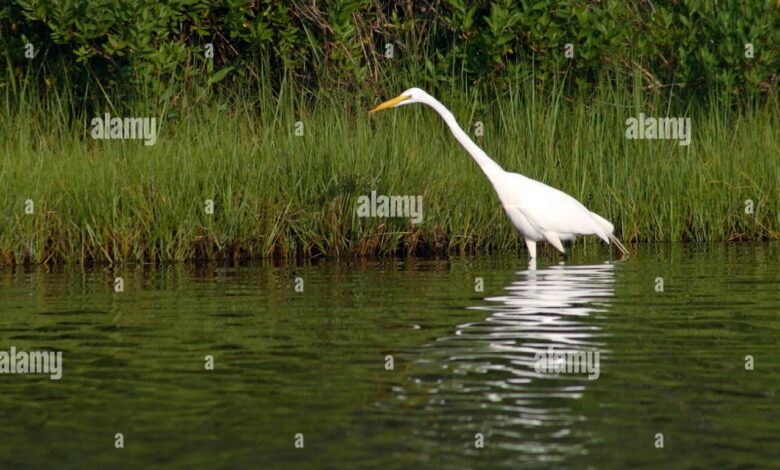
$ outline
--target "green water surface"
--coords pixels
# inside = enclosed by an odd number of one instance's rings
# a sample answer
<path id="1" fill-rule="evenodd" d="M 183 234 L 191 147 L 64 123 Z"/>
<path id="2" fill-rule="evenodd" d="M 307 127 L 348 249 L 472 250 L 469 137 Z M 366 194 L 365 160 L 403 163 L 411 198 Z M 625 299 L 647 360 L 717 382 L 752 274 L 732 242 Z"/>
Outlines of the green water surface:
<path id="1" fill-rule="evenodd" d="M 563 468 L 728 468 L 778 465 L 780 454 L 780 248 L 776 245 L 643 246 L 629 259 L 610 263 L 608 250 L 575 246 L 565 264 L 550 256 L 529 270 L 524 257 L 498 256 L 442 260 L 324 261 L 304 266 L 261 264 L 234 267 L 185 265 L 53 270 L 16 268 L 0 270 L 0 349 L 63 351 L 63 375 L 59 381 L 44 375 L 0 374 L 0 465 L 4 468 L 203 468 Z M 537 352 L 555 350 L 600 352 L 599 377 L 593 381 L 583 374 L 546 375 L 534 369 Z M 113 291 L 116 276 L 124 279 L 124 292 Z M 123 435 L 124 448 L 116 448 L 117 432 Z M 213 358 L 214 370 L 206 370 L 207 355 Z M 303 448 L 296 448 L 296 434 L 303 438 Z"/>

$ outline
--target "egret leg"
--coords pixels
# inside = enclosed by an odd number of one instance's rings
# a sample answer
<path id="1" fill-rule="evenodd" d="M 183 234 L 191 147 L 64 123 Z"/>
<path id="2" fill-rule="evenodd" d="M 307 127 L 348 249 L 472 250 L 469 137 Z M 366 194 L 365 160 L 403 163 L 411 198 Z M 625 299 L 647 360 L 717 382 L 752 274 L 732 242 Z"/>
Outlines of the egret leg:
<path id="1" fill-rule="evenodd" d="M 551 231 L 544 231 L 543 235 L 547 241 L 557 249 L 560 253 L 565 254 L 565 250 L 557 234 Z"/>
<path id="2" fill-rule="evenodd" d="M 536 242 L 527 238 L 525 238 L 525 243 L 529 253 L 529 255 L 531 259 L 535 259 L 536 257 Z"/>

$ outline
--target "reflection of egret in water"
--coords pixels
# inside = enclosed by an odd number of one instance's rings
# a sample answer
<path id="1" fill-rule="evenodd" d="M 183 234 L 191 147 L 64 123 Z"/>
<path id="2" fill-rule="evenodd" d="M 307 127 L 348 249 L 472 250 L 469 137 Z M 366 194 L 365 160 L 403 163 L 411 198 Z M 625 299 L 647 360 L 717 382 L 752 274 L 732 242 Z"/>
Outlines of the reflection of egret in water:
<path id="1" fill-rule="evenodd" d="M 537 353 L 547 353 L 550 347 L 557 351 L 598 352 L 603 360 L 606 351 L 598 322 L 592 314 L 606 311 L 609 299 L 613 296 L 614 270 L 612 264 L 585 266 L 554 266 L 537 271 L 532 267 L 506 288 L 506 295 L 486 298 L 490 304 L 473 308 L 491 312 L 485 320 L 458 326 L 454 335 L 441 338 L 415 353 L 411 384 L 396 390 L 396 397 L 402 401 L 413 418 L 418 438 L 428 445 L 453 446 L 453 461 L 464 452 L 499 452 L 505 463 L 559 462 L 587 451 L 588 436 L 578 434 L 577 422 L 586 419 L 576 412 L 577 400 L 582 397 L 589 383 L 587 373 L 579 374 L 546 375 L 535 370 Z M 485 440 L 485 449 L 477 450 L 474 445 L 475 433 L 483 433 Z"/>

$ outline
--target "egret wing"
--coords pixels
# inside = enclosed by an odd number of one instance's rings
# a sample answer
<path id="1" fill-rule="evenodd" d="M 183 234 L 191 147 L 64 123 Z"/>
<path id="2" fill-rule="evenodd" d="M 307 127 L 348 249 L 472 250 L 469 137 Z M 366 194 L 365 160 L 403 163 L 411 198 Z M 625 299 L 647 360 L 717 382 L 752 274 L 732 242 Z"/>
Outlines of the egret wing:
<path id="1" fill-rule="evenodd" d="M 510 184 L 512 188 L 504 188 L 509 195 L 506 201 L 518 210 L 541 232 L 554 232 L 558 234 L 595 234 L 608 242 L 608 234 L 599 224 L 588 209 L 578 201 L 564 192 L 532 179 L 516 174 L 512 174 L 506 183 Z"/>

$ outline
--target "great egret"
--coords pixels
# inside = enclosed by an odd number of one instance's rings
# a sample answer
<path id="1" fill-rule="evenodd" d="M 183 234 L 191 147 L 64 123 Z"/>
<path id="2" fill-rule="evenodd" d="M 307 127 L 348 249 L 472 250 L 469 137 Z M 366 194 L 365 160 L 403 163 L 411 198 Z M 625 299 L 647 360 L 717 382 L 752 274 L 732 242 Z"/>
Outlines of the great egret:
<path id="1" fill-rule="evenodd" d="M 485 174 L 494 188 L 510 220 L 523 237 L 531 258 L 536 259 L 536 243 L 545 240 L 565 255 L 565 250 L 561 241 L 573 240 L 579 235 L 596 235 L 609 245 L 612 241 L 624 255 L 628 253 L 626 249 L 613 234 L 614 227 L 611 223 L 597 214 L 588 210 L 584 205 L 564 192 L 522 175 L 506 171 L 488 156 L 481 148 L 477 146 L 458 124 L 453 115 L 443 104 L 420 88 L 410 88 L 397 97 L 387 101 L 370 110 L 369 115 L 385 109 L 416 103 L 422 103 L 431 107 L 442 117 L 454 136 L 473 158 Z"/>

